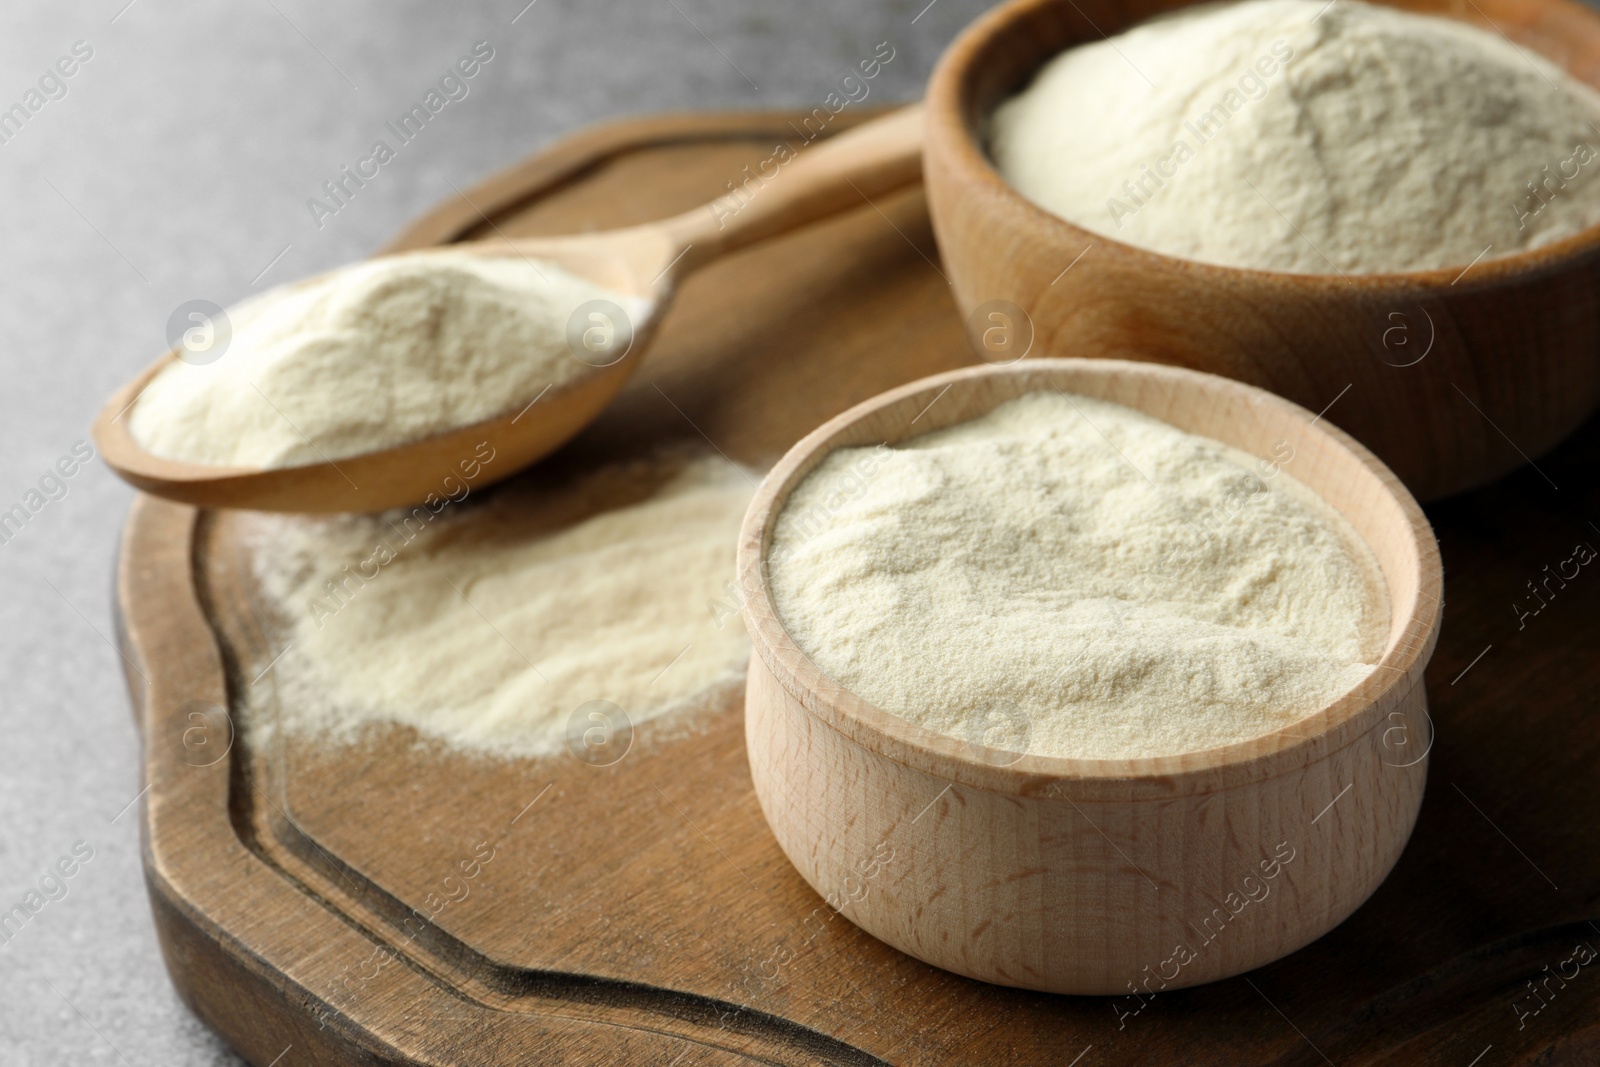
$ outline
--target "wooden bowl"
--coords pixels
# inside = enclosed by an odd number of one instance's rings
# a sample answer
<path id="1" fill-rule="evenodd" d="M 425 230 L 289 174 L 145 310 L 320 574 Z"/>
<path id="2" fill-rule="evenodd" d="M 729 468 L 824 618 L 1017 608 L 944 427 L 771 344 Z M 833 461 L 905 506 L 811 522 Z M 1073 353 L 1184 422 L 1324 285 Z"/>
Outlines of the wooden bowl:
<path id="1" fill-rule="evenodd" d="M 1600 390 L 1600 226 L 1534 251 L 1431 271 L 1341 276 L 1254 271 L 1184 260 L 1130 246 L 1060 219 L 1018 194 L 992 166 L 983 142 L 984 125 L 995 106 L 1025 86 L 1040 66 L 1065 48 L 1118 32 L 1187 0 L 1013 0 L 978 19 L 946 50 L 930 81 L 924 171 L 936 236 L 963 315 L 995 299 L 1017 305 L 1032 321 L 1035 354 L 1058 355 L 1088 347 L 1103 353 L 1206 370 L 1270 389 L 1317 412 L 1337 401 L 1328 416 L 1377 453 L 1421 499 L 1432 499 L 1490 481 L 1553 446 L 1594 409 Z M 1394 6 L 1491 25 L 1516 42 L 1542 53 L 1583 81 L 1600 87 L 1600 16 L 1568 0 L 1407 0 Z"/>
<path id="2" fill-rule="evenodd" d="M 890 391 L 831 420 L 791 449 L 760 485 L 741 531 L 738 565 L 753 648 L 745 697 L 747 746 L 757 796 L 778 842 L 804 878 L 837 910 L 874 936 L 930 964 L 985 981 L 1052 992 L 1132 995 L 1118 1010 L 1135 1011 L 1151 993 L 1244 972 L 1289 953 L 1337 925 L 1368 897 L 1395 864 L 1422 802 L 1431 733 L 1422 674 L 1438 635 L 1442 578 L 1437 546 L 1417 503 L 1386 467 L 1346 434 L 1286 400 L 1225 378 L 1157 364 L 1094 359 L 1047 359 L 946 373 Z M 796 644 L 778 617 L 766 579 L 765 558 L 775 521 L 795 486 L 835 448 L 894 442 L 982 415 L 1006 400 L 1047 388 L 1112 400 L 1259 456 L 1294 454 L 1286 469 L 1345 516 L 1379 559 L 1393 609 L 1382 663 L 1364 683 L 1333 704 L 1275 732 L 1210 750 L 1156 758 L 1095 760 L 1019 755 L 931 732 L 869 704 L 826 675 Z"/>

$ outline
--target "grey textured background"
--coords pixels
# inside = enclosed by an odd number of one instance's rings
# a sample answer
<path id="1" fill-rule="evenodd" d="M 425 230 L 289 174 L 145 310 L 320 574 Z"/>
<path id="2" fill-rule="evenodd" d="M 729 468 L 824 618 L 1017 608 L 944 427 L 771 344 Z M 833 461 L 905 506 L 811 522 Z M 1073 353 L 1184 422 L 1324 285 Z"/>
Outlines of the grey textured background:
<path id="1" fill-rule="evenodd" d="M 747 4 L 735 0 L 481 1 L 469 3 L 249 0 L 228 4 L 167 0 L 11 3 L 0 8 L 0 109 L 14 103 L 78 40 L 94 49 L 61 98 L 46 104 L 0 152 L 0 327 L 4 348 L 0 418 L 0 512 L 17 503 L 78 440 L 107 394 L 163 350 L 167 316 L 194 297 L 227 305 L 265 287 L 367 255 L 421 210 L 566 132 L 609 116 L 664 110 L 816 105 L 876 42 L 890 40 L 898 56 L 873 85 L 874 102 L 916 96 L 940 48 L 986 3 L 972 0 L 893 0 Z M 0 552 L 0 912 L 12 907 L 80 840 L 95 855 L 0 952 L 0 1064 L 116 1063 L 131 1067 L 240 1063 L 178 1002 L 161 965 L 139 868 L 137 744 L 112 634 L 109 600 L 115 539 L 132 493 L 94 460 Z M 496 51 L 464 100 L 451 104 L 348 205 L 318 230 L 304 204 L 344 164 L 353 164 L 398 116 L 479 39 Z"/>

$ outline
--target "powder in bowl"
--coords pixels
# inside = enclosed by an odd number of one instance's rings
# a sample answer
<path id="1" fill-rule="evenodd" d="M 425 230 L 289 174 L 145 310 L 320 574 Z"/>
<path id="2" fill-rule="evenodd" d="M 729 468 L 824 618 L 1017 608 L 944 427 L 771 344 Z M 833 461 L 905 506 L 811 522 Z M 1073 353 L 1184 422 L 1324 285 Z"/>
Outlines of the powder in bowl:
<path id="1" fill-rule="evenodd" d="M 570 382 L 591 369 L 568 349 L 567 322 L 573 311 L 586 301 L 605 298 L 638 318 L 643 302 L 614 294 L 549 262 L 446 252 L 377 258 L 245 303 L 234 311 L 232 344 L 217 361 L 200 366 L 173 360 L 149 382 L 131 410 L 130 431 L 139 444 L 157 456 L 206 465 L 275 468 L 318 462 L 391 447 L 520 409 L 547 388 Z"/>
<path id="2" fill-rule="evenodd" d="M 791 637 L 834 681 L 886 711 L 948 736 L 985 741 L 996 726 L 1013 743 L 1020 719 L 1027 752 L 1048 756 L 1117 759 L 1195 752 L 1266 734 L 1326 706 L 1367 678 L 1388 640 L 1389 614 L 1383 578 L 1371 551 L 1342 517 L 1282 469 L 1114 403 L 1056 393 L 1035 393 L 1005 403 L 983 417 L 879 449 L 836 449 L 796 486 L 775 522 L 767 559 L 773 603 Z"/>
<path id="3" fill-rule="evenodd" d="M 1486 27 L 1349 0 L 1245 0 L 1182 9 L 1115 36 L 1069 49 L 1046 64 L 1028 87 L 994 111 L 989 130 L 990 154 L 1007 181 L 1042 208 L 1098 234 L 1172 256 L 1249 269 L 1329 274 L 1454 268 L 1556 242 L 1600 222 L 1600 163 L 1596 150 L 1600 95 L 1552 63 Z"/>

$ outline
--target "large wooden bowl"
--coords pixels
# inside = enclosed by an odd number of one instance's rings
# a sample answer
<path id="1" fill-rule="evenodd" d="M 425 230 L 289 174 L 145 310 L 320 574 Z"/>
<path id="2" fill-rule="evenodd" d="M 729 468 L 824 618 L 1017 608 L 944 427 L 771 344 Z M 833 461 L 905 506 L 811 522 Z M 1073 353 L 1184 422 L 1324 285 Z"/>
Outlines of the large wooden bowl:
<path id="1" fill-rule="evenodd" d="M 1318 412 L 1338 399 L 1328 416 L 1375 451 L 1421 499 L 1432 499 L 1489 481 L 1554 445 L 1594 409 L 1600 390 L 1600 226 L 1538 250 L 1435 271 L 1345 276 L 1252 271 L 1176 259 L 1091 233 L 1038 207 L 1014 190 L 993 168 L 982 133 L 994 107 L 1024 86 L 1043 63 L 1068 46 L 1101 39 L 1187 0 L 1013 0 L 978 19 L 948 49 L 933 74 L 928 95 L 925 177 L 936 234 L 963 315 L 994 299 L 1014 303 L 1032 319 L 1035 354 L 1058 355 L 1082 349 L 1200 369 L 1265 387 Z M 1548 56 L 1581 80 L 1600 87 L 1600 16 L 1568 0 L 1408 0 L 1396 6 L 1491 24 L 1511 39 Z"/>
<path id="2" fill-rule="evenodd" d="M 882 940 L 926 962 L 989 982 L 1055 992 L 1138 995 L 1222 978 L 1262 965 L 1312 941 L 1347 917 L 1386 877 L 1408 839 L 1422 799 L 1431 734 L 1422 673 L 1438 638 L 1442 578 L 1436 542 L 1415 500 L 1372 454 L 1326 421 L 1265 391 L 1215 376 L 1151 363 L 1053 359 L 951 372 L 892 390 L 836 417 L 792 448 L 762 482 L 742 528 L 738 565 L 753 648 L 745 697 L 747 746 L 757 796 L 781 847 L 805 879 L 841 913 Z M 875 707 L 832 680 L 797 646 L 778 617 L 766 580 L 766 555 L 774 523 L 794 487 L 834 448 L 893 442 L 979 416 L 1012 397 L 1054 388 L 1115 401 L 1262 457 L 1294 453 L 1285 469 L 1347 517 L 1381 564 L 1392 606 L 1389 640 L 1380 665 L 1365 683 L 1331 705 L 1271 734 L 1210 750 L 1160 758 L 1089 760 L 1020 755 L 933 733 Z"/>

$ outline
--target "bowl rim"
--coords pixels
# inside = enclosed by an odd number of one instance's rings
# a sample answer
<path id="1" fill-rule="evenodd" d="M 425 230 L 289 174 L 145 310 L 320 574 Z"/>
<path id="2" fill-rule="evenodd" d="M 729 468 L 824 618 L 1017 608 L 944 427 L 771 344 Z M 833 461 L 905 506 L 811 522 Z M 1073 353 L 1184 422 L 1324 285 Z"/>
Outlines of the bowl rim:
<path id="1" fill-rule="evenodd" d="M 1215 792 L 1287 774 L 1363 740 L 1418 687 L 1439 635 L 1442 603 L 1442 566 L 1433 532 L 1418 503 L 1381 461 L 1347 434 L 1300 406 L 1260 388 L 1212 374 L 1156 363 L 1083 357 L 1025 359 L 1012 364 L 968 367 L 920 379 L 872 397 L 827 421 L 789 449 L 758 486 L 741 526 L 736 567 L 753 652 L 787 695 L 814 718 L 881 756 L 958 784 L 1003 794 L 1119 801 Z M 922 411 L 946 391 L 1002 376 L 1037 377 L 1041 385 L 995 399 L 994 407 L 1015 395 L 1050 388 L 1073 390 L 1130 377 L 1222 399 L 1229 394 L 1304 420 L 1306 438 L 1345 456 L 1397 508 L 1405 523 L 1403 547 L 1417 562 L 1415 592 L 1408 603 L 1390 603 L 1390 639 L 1376 668 L 1360 684 L 1326 706 L 1268 733 L 1208 749 L 1163 756 L 1102 759 L 1017 754 L 941 734 L 877 707 L 830 677 L 794 640 L 779 616 L 766 575 L 767 554 L 774 526 L 793 489 L 834 449 L 859 445 L 843 438 L 867 419 L 896 406 Z M 976 416 L 934 420 L 920 430 L 893 438 L 903 441 Z M 1388 764 L 1399 769 L 1425 764 L 1426 754 L 1414 763 Z"/>
<path id="2" fill-rule="evenodd" d="M 972 77 L 982 53 L 1010 26 L 1045 9 L 1070 6 L 1082 14 L 1073 0 L 1006 0 L 970 22 L 941 54 L 930 77 L 926 93 L 925 159 L 938 155 L 960 183 L 1005 203 L 1007 209 L 1020 214 L 1024 227 L 1044 232 L 1048 241 L 1076 248 L 1088 243 L 1102 243 L 1143 269 L 1179 270 L 1222 285 L 1243 279 L 1257 284 L 1348 291 L 1449 291 L 1470 272 L 1475 275 L 1467 290 L 1532 280 L 1542 275 L 1570 268 L 1600 250 L 1600 222 L 1550 244 L 1461 265 L 1412 271 L 1360 272 L 1294 272 L 1225 265 L 1172 255 L 1135 245 L 1081 226 L 1051 212 L 1026 197 L 1000 174 L 967 119 Z M 1600 12 L 1568 0 L 1515 0 L 1531 10 L 1552 10 L 1593 23 L 1600 38 Z M 1464 18 L 1445 2 L 1424 12 L 1393 0 L 1370 0 L 1383 6 L 1454 19 L 1472 25 L 1500 25 L 1478 9 L 1481 19 Z M 1022 80 L 1025 84 L 1060 51 L 1045 56 Z M 1208 0 L 1183 0 L 1168 10 L 1200 5 Z M 1533 47 L 1541 56 L 1566 70 L 1560 59 Z M 1138 24 L 1133 22 L 1117 29 L 1118 34 Z M 1600 92 L 1600 84 L 1579 80 Z M 937 171 L 925 163 L 925 172 Z"/>

